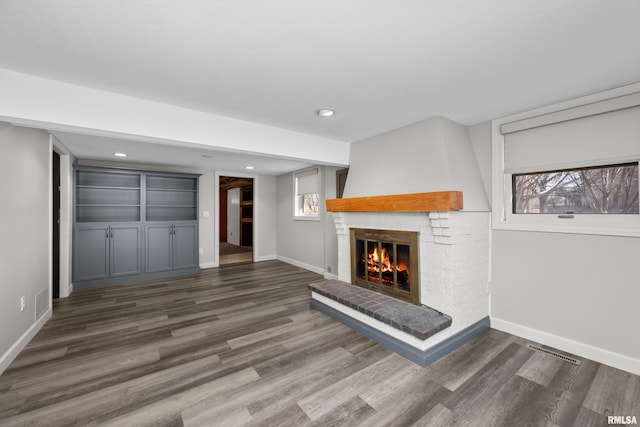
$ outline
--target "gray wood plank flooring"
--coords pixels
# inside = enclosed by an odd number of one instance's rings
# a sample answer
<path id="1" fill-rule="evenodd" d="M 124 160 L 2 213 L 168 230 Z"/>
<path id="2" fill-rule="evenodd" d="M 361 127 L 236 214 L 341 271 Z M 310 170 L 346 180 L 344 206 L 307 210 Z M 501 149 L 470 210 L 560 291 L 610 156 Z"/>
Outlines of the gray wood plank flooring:
<path id="1" fill-rule="evenodd" d="M 203 271 L 199 276 L 73 292 L 71 298 L 55 301 L 53 317 L 0 377 L 0 426 L 275 426 L 581 426 L 605 426 L 609 415 L 640 416 L 640 377 L 585 359 L 579 367 L 527 348 L 526 340 L 492 329 L 427 368 L 421 368 L 318 312 L 310 310 L 308 284 L 322 279 L 319 275 L 274 260 L 252 264 L 239 264 Z"/>

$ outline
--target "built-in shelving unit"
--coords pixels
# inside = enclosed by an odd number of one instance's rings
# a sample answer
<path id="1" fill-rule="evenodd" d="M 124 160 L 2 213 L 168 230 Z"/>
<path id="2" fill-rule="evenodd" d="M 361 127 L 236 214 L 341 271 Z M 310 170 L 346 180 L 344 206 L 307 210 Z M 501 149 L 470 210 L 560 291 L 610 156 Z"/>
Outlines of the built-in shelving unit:
<path id="1" fill-rule="evenodd" d="M 197 178 L 189 177 L 172 177 L 168 176 L 146 175 L 146 221 L 192 221 L 197 219 Z"/>
<path id="2" fill-rule="evenodd" d="M 74 241 L 74 285 L 76 289 L 89 288 L 121 283 L 198 273 L 198 175 L 77 166 L 75 170 Z"/>
<path id="3" fill-rule="evenodd" d="M 76 223 L 103 222 L 131 222 L 140 221 L 141 201 L 141 175 L 137 173 L 115 172 L 110 173 L 90 170 L 76 170 Z"/>
<path id="4" fill-rule="evenodd" d="M 240 246 L 253 246 L 253 186 L 248 187 L 240 187 Z"/>

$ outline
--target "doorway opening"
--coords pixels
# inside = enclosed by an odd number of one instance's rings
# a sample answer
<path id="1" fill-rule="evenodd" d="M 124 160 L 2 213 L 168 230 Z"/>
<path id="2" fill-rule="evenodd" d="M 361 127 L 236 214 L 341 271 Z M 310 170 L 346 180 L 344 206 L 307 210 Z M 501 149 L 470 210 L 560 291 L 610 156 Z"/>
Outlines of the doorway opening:
<path id="1" fill-rule="evenodd" d="M 60 155 L 53 150 L 52 163 L 52 202 L 53 206 L 52 213 L 52 272 L 52 298 L 60 298 L 60 217 L 61 206 L 60 185 Z"/>
<path id="2" fill-rule="evenodd" d="M 253 206 L 254 202 L 253 191 L 253 178 L 240 177 L 220 176 L 219 193 L 219 205 L 220 209 L 219 224 L 219 265 L 247 262 L 253 262 Z"/>

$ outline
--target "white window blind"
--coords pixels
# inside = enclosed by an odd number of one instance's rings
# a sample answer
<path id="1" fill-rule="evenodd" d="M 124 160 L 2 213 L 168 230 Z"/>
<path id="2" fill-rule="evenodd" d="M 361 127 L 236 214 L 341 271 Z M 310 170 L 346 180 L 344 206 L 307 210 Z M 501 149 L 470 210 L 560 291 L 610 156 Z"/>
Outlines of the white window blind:
<path id="1" fill-rule="evenodd" d="M 501 132 L 504 136 L 504 173 L 518 173 L 537 172 L 620 163 L 640 159 L 640 93 L 560 111 L 502 125 Z"/>
<path id="2" fill-rule="evenodd" d="M 318 193 L 319 189 L 318 169 L 316 168 L 310 170 L 301 172 L 296 174 L 297 188 L 297 194 L 298 196 L 306 194 Z"/>

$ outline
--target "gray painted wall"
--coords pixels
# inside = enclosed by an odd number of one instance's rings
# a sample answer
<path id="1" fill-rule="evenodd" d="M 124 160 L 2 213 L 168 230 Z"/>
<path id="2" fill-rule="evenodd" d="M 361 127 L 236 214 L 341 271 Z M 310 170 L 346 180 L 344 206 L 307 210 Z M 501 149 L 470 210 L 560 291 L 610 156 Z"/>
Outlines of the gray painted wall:
<path id="1" fill-rule="evenodd" d="M 468 127 L 468 130 L 475 156 L 477 162 L 489 205 L 491 204 L 492 191 L 491 178 L 492 152 L 492 148 L 490 143 L 491 139 L 491 122 L 484 122 Z"/>
<path id="2" fill-rule="evenodd" d="M 338 242 L 333 213 L 327 212 L 324 220 L 325 228 L 325 262 L 324 267 L 326 273 L 337 276 L 338 274 Z M 336 171 L 344 168 L 340 167 L 325 167 L 325 175 L 324 179 L 325 185 L 325 200 L 336 198 Z"/>
<path id="3" fill-rule="evenodd" d="M 319 166 L 321 187 L 320 200 L 321 209 L 319 220 L 301 220 L 293 219 L 294 188 L 293 173 L 278 176 L 276 196 L 277 204 L 277 227 L 276 248 L 278 257 L 286 261 L 309 267 L 314 271 L 321 273 L 325 272 L 327 265 L 331 267 L 332 272 L 337 272 L 337 239 L 332 214 L 325 211 L 325 199 L 335 197 L 335 174 L 336 168 Z"/>
<path id="4" fill-rule="evenodd" d="M 254 199 L 257 203 L 257 213 L 254 209 L 254 215 L 256 215 L 256 223 L 254 223 L 254 237 L 257 241 L 256 261 L 271 259 L 276 259 L 276 243 L 277 235 L 276 230 L 277 224 L 276 220 L 277 214 L 276 201 L 277 203 L 277 189 L 275 176 L 260 176 L 258 181 L 257 187 L 254 186 Z"/>
<path id="5" fill-rule="evenodd" d="M 636 261 L 640 252 L 640 239 L 631 237 L 492 230 L 492 261 L 491 316 L 496 318 L 562 338 L 576 341 L 599 348 L 635 358 L 640 358 L 640 343 L 637 339 L 638 305 L 640 290 Z M 491 190 L 491 141 L 490 122 L 471 126 L 469 130 L 487 191 Z"/>
<path id="6" fill-rule="evenodd" d="M 35 325 L 35 295 L 44 289 L 48 290 L 50 286 L 50 171 L 51 147 L 48 132 L 17 127 L 5 123 L 0 123 L 0 145 L 2 152 L 0 159 L 0 198 L 2 205 L 0 212 L 0 222 L 3 226 L 0 244 L 0 357 L 4 357 L 14 344 Z M 26 298 L 26 306 L 24 311 L 20 312 L 20 298 L 23 294 Z"/>
<path id="7" fill-rule="evenodd" d="M 493 276 L 491 313 L 494 317 L 541 331 L 635 358 L 640 360 L 640 342 L 638 338 L 638 306 L 640 299 L 637 265 L 640 248 L 640 239 L 621 237 L 493 230 Z"/>

